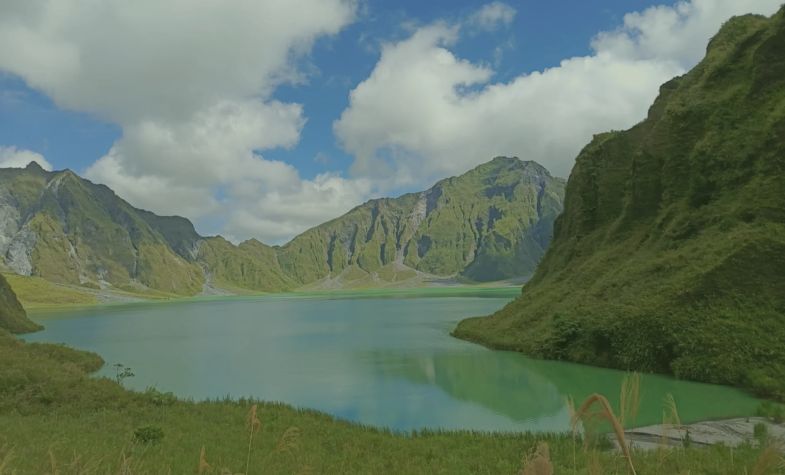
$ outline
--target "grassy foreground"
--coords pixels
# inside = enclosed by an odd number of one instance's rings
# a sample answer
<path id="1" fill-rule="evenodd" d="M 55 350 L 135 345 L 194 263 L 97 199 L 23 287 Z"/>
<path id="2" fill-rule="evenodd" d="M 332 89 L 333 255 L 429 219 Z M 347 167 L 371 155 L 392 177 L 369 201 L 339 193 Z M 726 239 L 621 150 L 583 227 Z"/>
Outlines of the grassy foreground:
<path id="1" fill-rule="evenodd" d="M 97 355 L 56 345 L 25 343 L 0 329 L 0 445 L 0 474 L 23 473 L 384 473 L 574 473 L 599 474 L 628 473 L 627 461 L 616 452 L 585 450 L 581 441 L 569 435 L 498 434 L 459 432 L 430 432 L 399 434 L 335 420 L 327 415 L 278 404 L 237 401 L 188 402 L 154 391 L 143 393 L 128 391 L 114 381 L 87 375 L 104 364 Z M 777 474 L 782 462 L 779 453 L 748 447 L 732 449 L 717 447 L 709 449 L 687 449 L 631 454 L 638 473 Z M 533 471 L 542 462 L 542 448 L 537 459 L 536 446 L 546 441 L 553 472 Z"/>

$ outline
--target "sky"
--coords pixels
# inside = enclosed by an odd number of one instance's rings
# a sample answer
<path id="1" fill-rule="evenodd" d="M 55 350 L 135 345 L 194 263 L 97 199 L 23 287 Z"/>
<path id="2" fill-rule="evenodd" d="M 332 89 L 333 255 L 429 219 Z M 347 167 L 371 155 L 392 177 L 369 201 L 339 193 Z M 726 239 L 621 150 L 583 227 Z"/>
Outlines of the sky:
<path id="1" fill-rule="evenodd" d="M 662 83 L 691 69 L 702 57 L 709 39 L 730 16 L 748 13 L 772 15 L 784 0 L 695 0 L 683 1 L 609 0 L 519 1 L 409 0 L 0 0 L 0 167 L 21 167 L 34 160 L 49 170 L 71 169 L 94 182 L 106 184 L 135 206 L 162 214 L 188 216 L 202 235 L 220 234 L 236 242 L 251 238 L 278 245 L 310 227 L 337 216 L 371 198 L 427 189 L 438 179 L 460 174 L 501 154 L 539 162 L 557 176 L 568 177 L 577 154 L 595 133 L 628 128 L 644 118 Z"/>

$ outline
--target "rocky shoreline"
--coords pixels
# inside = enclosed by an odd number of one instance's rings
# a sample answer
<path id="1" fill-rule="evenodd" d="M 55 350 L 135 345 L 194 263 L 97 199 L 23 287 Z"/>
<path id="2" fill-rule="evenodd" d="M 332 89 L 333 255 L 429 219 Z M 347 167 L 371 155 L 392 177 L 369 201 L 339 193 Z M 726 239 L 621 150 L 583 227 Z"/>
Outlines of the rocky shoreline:
<path id="1" fill-rule="evenodd" d="M 659 424 L 635 428 L 625 431 L 625 436 L 629 444 L 633 449 L 644 450 L 652 450 L 663 447 L 683 447 L 689 445 L 693 447 L 709 446 L 719 444 L 731 447 L 737 447 L 745 443 L 759 444 L 762 439 L 778 444 L 785 449 L 785 424 L 777 424 L 764 417 L 747 417 L 722 420 L 705 421 L 689 424 L 679 425 Z M 759 424 L 765 427 L 763 436 L 756 434 L 756 428 Z M 620 448 L 614 436 L 609 433 L 609 438 L 616 448 Z"/>

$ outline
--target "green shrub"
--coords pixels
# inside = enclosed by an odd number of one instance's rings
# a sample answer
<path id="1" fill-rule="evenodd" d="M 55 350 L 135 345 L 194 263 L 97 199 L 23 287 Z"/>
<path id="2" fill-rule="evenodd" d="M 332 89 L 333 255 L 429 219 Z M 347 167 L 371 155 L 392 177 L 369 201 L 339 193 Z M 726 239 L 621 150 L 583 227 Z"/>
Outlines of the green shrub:
<path id="1" fill-rule="evenodd" d="M 154 444 L 158 443 L 163 439 L 164 435 L 163 431 L 160 427 L 154 426 L 146 426 L 138 428 L 134 431 L 134 441 L 139 443 L 146 444 Z"/>
<path id="2" fill-rule="evenodd" d="M 148 398 L 153 405 L 161 407 L 171 406 L 174 405 L 177 400 L 176 396 L 171 392 L 162 392 L 158 390 L 154 387 L 148 387 L 144 393 Z"/>
<path id="3" fill-rule="evenodd" d="M 758 407 L 755 414 L 760 417 L 764 417 L 778 424 L 785 422 L 785 406 L 768 401 L 763 401 Z"/>

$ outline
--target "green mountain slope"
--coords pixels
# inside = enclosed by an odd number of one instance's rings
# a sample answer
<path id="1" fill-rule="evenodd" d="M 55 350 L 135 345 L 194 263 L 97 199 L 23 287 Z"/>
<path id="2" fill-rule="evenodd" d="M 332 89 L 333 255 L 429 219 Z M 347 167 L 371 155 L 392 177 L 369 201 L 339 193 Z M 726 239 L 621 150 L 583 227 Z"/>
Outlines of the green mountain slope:
<path id="1" fill-rule="evenodd" d="M 282 271 L 275 249 L 254 239 L 248 240 L 236 246 L 219 236 L 206 238 L 200 242 L 197 254 L 198 261 L 204 264 L 210 283 L 217 288 L 271 291 L 281 291 L 291 289 L 297 286 L 296 282 Z"/>
<path id="2" fill-rule="evenodd" d="M 757 16 L 737 17 L 728 22 L 710 43 L 705 59 L 689 73 L 664 84 L 645 121 L 626 131 L 599 135 L 580 153 L 567 185 L 564 212 L 555 224 L 554 241 L 533 278 L 524 287 L 521 297 L 493 316 L 463 321 L 454 332 L 460 337 L 545 358 L 563 359 L 625 369 L 662 372 L 702 381 L 744 386 L 765 395 L 785 398 L 785 166 L 785 8 L 771 19 Z"/>
<path id="3" fill-rule="evenodd" d="M 7 267 L 22 275 L 37 275 L 58 283 L 103 287 L 108 286 L 140 291 L 151 289 L 172 294 L 191 295 L 201 291 L 203 277 L 201 269 L 173 251 L 159 231 L 148 223 L 144 214 L 118 197 L 108 188 L 80 178 L 70 171 L 46 172 L 33 163 L 24 169 L 5 169 L 0 171 L 0 233 L 3 237 L 2 253 Z"/>
<path id="4" fill-rule="evenodd" d="M 387 282 L 408 278 L 419 272 L 441 276 L 458 276 L 475 281 L 489 281 L 530 275 L 549 244 L 554 219 L 561 212 L 564 181 L 553 177 L 540 165 L 515 158 L 498 157 L 462 175 L 442 180 L 427 191 L 403 195 L 399 198 L 371 200 L 340 217 L 305 232 L 281 248 L 279 258 L 283 270 L 302 284 L 326 278 L 365 279 Z"/>
<path id="5" fill-rule="evenodd" d="M 53 282 L 95 288 L 115 288 L 139 293 L 152 292 L 176 295 L 194 295 L 203 291 L 206 277 L 234 288 L 261 291 L 280 290 L 293 287 L 291 281 L 281 274 L 272 248 L 257 242 L 234 246 L 219 238 L 203 238 L 197 234 L 191 222 L 181 217 L 165 217 L 134 208 L 107 188 L 80 178 L 70 171 L 47 172 L 32 162 L 26 169 L 0 169 L 0 252 L 5 267 L 17 274 L 39 276 Z"/>
<path id="6" fill-rule="evenodd" d="M 13 333 L 21 333 L 39 330 L 41 327 L 28 319 L 25 311 L 5 278 L 0 274 L 0 329 L 9 331 Z"/>

